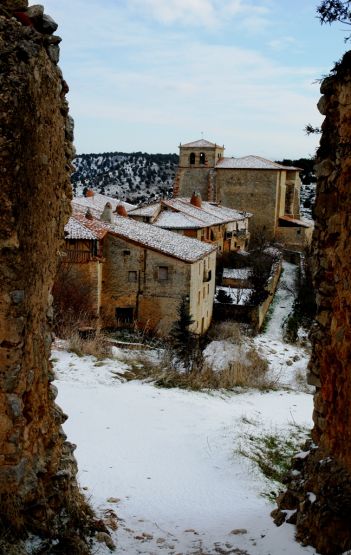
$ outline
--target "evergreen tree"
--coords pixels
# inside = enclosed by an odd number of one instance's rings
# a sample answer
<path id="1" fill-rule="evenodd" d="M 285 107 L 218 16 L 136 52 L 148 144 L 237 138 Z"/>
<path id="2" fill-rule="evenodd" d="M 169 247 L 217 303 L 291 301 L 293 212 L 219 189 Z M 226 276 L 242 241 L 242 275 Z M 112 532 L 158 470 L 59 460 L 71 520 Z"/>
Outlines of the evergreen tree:
<path id="1" fill-rule="evenodd" d="M 232 303 L 232 299 L 230 295 L 230 294 L 223 289 L 219 289 L 216 295 L 216 298 L 217 302 L 224 304 L 230 304 Z"/>
<path id="2" fill-rule="evenodd" d="M 192 369 L 192 363 L 194 348 L 197 343 L 195 335 L 189 329 L 194 322 L 194 321 L 189 311 L 189 304 L 187 298 L 183 297 L 177 310 L 178 318 L 174 323 L 169 334 L 171 343 L 176 355 L 183 364 L 186 370 L 189 371 Z"/>

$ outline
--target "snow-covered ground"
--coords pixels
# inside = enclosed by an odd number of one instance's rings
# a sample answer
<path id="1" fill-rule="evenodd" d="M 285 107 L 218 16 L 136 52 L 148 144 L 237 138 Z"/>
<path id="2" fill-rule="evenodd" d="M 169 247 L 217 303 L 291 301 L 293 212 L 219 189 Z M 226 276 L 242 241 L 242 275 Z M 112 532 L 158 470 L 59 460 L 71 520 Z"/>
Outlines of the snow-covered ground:
<path id="1" fill-rule="evenodd" d="M 80 357 L 59 349 L 53 351 L 59 393 L 58 402 L 70 416 L 64 427 L 69 439 L 78 445 L 76 452 L 80 470 L 79 480 L 96 511 L 101 514 L 108 508 L 118 513 L 119 527 L 112 535 L 117 545 L 116 553 L 139 554 L 188 554 L 295 555 L 316 553 L 312 548 L 304 548 L 294 541 L 294 529 L 292 525 L 275 526 L 270 516 L 273 507 L 261 494 L 267 487 L 266 481 L 250 463 L 236 452 L 245 434 L 272 430 L 284 434 L 292 423 L 311 427 L 312 397 L 309 393 L 294 390 L 296 364 L 306 365 L 307 358 L 303 349 L 282 343 L 280 325 L 292 302 L 282 288 L 275 302 L 275 311 L 265 333 L 254 339 L 258 347 L 269 356 L 271 371 L 279 374 L 290 387 L 268 392 L 250 390 L 242 393 L 203 393 L 172 389 L 159 389 L 149 383 L 120 381 L 116 373 L 124 372 L 134 354 L 125 355 L 123 350 L 115 351 L 118 359 L 98 362 L 92 357 Z M 101 555 L 110 552 L 104 544 L 96 544 L 94 553 Z M 294 269 L 285 265 L 284 280 L 291 279 Z M 285 366 L 298 353 L 300 360 Z"/>

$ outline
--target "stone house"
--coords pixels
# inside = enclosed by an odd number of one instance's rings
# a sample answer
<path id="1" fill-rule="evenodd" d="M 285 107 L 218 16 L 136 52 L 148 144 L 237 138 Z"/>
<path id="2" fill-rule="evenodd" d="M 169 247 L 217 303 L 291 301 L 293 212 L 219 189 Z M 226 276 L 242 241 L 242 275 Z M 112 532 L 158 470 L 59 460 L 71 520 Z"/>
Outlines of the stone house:
<path id="1" fill-rule="evenodd" d="M 66 250 L 74 265 L 84 280 L 90 279 L 98 301 L 96 327 L 113 328 L 135 323 L 140 327 L 155 331 L 161 335 L 166 335 L 177 318 L 177 309 L 184 296 L 189 304 L 189 311 L 194 321 L 190 331 L 200 334 L 205 332 L 211 323 L 215 285 L 216 250 L 215 246 L 122 216 L 113 214 L 109 204 L 101 216 L 98 211 L 86 211 L 74 202 L 73 221 L 91 234 L 88 239 L 81 230 L 81 239 L 77 240 L 76 251 L 82 251 L 85 244 L 87 251 L 97 252 L 97 260 L 90 260 L 87 254 L 82 257 L 69 254 L 73 249 L 74 236 L 71 232 L 68 240 L 71 244 L 71 248 Z"/>
<path id="2" fill-rule="evenodd" d="M 194 192 L 190 198 L 176 198 L 165 200 L 143 207 L 129 210 L 129 218 L 150 223 L 157 227 L 170 230 L 189 237 L 213 244 L 217 247 L 217 253 L 243 250 L 247 248 L 250 236 L 248 226 L 252 214 L 224 207 L 214 202 L 203 201 L 200 194 Z"/>
<path id="3" fill-rule="evenodd" d="M 203 139 L 186 144 L 180 146 L 179 166 L 174 185 L 174 196 L 186 196 L 191 194 L 194 189 L 200 192 L 203 198 L 210 202 L 219 202 L 226 206 L 253 213 L 253 217 L 250 223 L 250 230 L 252 234 L 265 234 L 269 240 L 277 240 L 281 242 L 288 248 L 294 250 L 301 250 L 305 245 L 310 243 L 312 232 L 311 224 L 300 219 L 300 187 L 299 168 L 284 166 L 258 156 L 247 156 L 240 158 L 233 158 L 224 157 L 224 147 Z"/>

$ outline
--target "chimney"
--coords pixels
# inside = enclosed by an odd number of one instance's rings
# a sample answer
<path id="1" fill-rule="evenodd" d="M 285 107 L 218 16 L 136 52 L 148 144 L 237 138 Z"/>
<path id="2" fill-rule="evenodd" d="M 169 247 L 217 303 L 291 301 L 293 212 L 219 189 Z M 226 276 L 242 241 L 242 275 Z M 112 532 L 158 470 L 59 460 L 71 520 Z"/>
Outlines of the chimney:
<path id="1" fill-rule="evenodd" d="M 85 214 L 86 219 L 93 220 L 93 216 L 89 208 L 88 208 Z"/>
<path id="2" fill-rule="evenodd" d="M 94 191 L 89 189 L 89 190 L 86 191 L 85 197 L 94 197 Z"/>
<path id="3" fill-rule="evenodd" d="M 202 202 L 201 196 L 199 192 L 196 192 L 194 191 L 190 200 L 190 203 L 195 206 L 199 208 L 201 208 Z"/>
<path id="4" fill-rule="evenodd" d="M 117 205 L 116 210 L 117 215 L 128 218 L 128 214 L 124 205 L 120 203 L 120 204 Z"/>
<path id="5" fill-rule="evenodd" d="M 112 223 L 113 219 L 112 208 L 112 206 L 110 202 L 107 202 L 105 205 L 104 209 L 100 217 L 100 220 L 103 221 L 110 223 Z"/>

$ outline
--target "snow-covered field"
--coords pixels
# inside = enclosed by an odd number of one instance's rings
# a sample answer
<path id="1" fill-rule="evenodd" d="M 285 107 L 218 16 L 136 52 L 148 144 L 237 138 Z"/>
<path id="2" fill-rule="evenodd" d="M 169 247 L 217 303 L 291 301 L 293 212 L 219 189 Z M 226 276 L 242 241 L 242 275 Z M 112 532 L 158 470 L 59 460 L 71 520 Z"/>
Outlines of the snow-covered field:
<path id="1" fill-rule="evenodd" d="M 120 360 L 97 361 L 92 357 L 80 357 L 59 349 L 53 351 L 59 392 L 58 402 L 70 416 L 64 427 L 69 440 L 78 445 L 76 452 L 80 470 L 79 477 L 80 483 L 98 514 L 109 508 L 118 513 L 119 527 L 112 535 L 117 547 L 116 553 L 139 554 L 189 554 L 294 555 L 315 553 L 312 548 L 304 548 L 294 541 L 294 529 L 292 525 L 275 526 L 270 516 L 273 506 L 261 495 L 267 488 L 267 481 L 249 461 L 236 453 L 244 434 L 272 430 L 284 433 L 292 423 L 311 427 L 312 395 L 300 390 L 294 376 L 306 369 L 307 353 L 301 348 L 282 343 L 280 326 L 292 302 L 287 291 L 282 288 L 275 302 L 274 313 L 265 333 L 255 339 L 256 344 L 269 359 L 271 373 L 286 385 L 276 391 L 264 392 L 251 390 L 240 393 L 202 393 L 173 389 L 159 389 L 148 383 L 120 381 L 115 374 L 128 367 L 128 357 L 123 357 L 123 350 L 116 353 Z M 294 268 L 285 264 L 284 281 L 292 280 Z M 101 555 L 110 552 L 104 544 L 96 544 L 94 553 Z"/>

